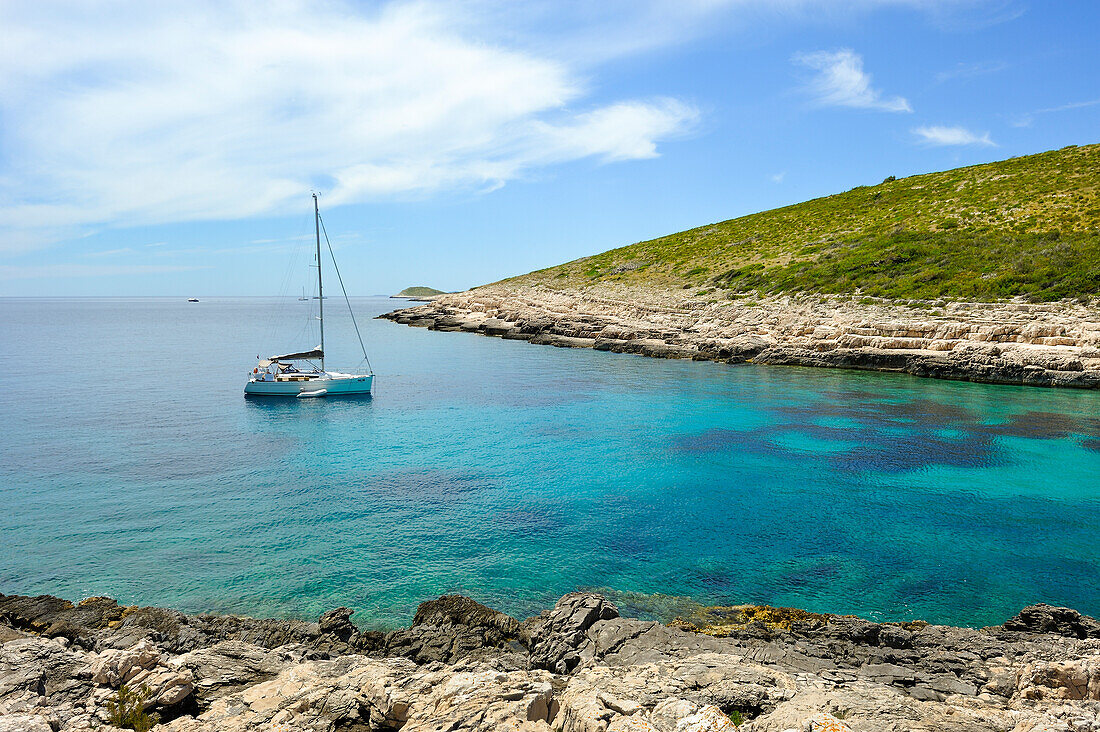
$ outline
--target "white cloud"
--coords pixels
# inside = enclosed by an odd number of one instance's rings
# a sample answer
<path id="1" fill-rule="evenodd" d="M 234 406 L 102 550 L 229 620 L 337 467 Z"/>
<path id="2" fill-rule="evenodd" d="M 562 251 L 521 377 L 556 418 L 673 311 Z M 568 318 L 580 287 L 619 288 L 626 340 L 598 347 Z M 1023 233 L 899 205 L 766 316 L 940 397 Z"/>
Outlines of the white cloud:
<path id="1" fill-rule="evenodd" d="M 850 49 L 841 49 L 834 52 L 825 51 L 797 54 L 792 58 L 795 62 L 819 72 L 808 84 L 806 88 L 820 105 L 873 109 L 892 112 L 912 112 L 909 102 L 901 96 L 884 97 L 881 92 L 871 86 L 871 76 L 863 70 L 863 58 Z"/>
<path id="2" fill-rule="evenodd" d="M 1035 116 L 1075 110 L 1100 105 L 1100 99 L 1096 99 L 1086 101 L 1070 103 L 1048 108 L 1040 109 L 1034 111 L 1020 116 L 1011 122 L 1013 126 L 1023 128 L 1032 126 Z"/>
<path id="3" fill-rule="evenodd" d="M 783 183 L 786 175 L 786 171 L 785 171 L 774 174 L 769 177 L 774 183 L 779 184 Z"/>
<path id="4" fill-rule="evenodd" d="M 923 144 L 934 146 L 962 146 L 969 145 L 996 146 L 988 132 L 978 134 L 959 126 L 952 127 L 942 126 L 925 126 L 914 128 L 912 131 Z"/>
<path id="5" fill-rule="evenodd" d="M 969 63 L 958 63 L 951 69 L 939 72 L 935 76 L 936 83 L 942 83 L 958 79 L 968 79 L 996 73 L 1006 69 L 1010 66 L 1005 61 L 981 61 Z"/>
<path id="6" fill-rule="evenodd" d="M 391 4 L 369 10 L 357 5 L 289 0 L 263 5 L 234 0 L 216 3 L 108 3 L 91 6 L 56 1 L 0 4 L 5 43 L 0 45 L 0 116 L 5 120 L 4 158 L 0 179 L 0 249 L 18 250 L 83 233 L 89 226 L 119 226 L 192 220 L 240 218 L 306 207 L 309 188 L 324 190 L 329 205 L 456 188 L 493 189 L 537 167 L 582 158 L 617 161 L 655 157 L 659 142 L 686 131 L 697 117 L 692 105 L 672 99 L 636 99 L 593 105 L 578 70 L 551 57 L 484 41 L 452 16 L 463 8 L 425 3 Z"/>
<path id="7" fill-rule="evenodd" d="M 382 0 L 284 0 L 259 4 L 245 0 L 165 0 L 161 2 L 37 0 L 0 4 L 0 252 L 27 251 L 104 228 L 185 221 L 242 218 L 306 208 L 309 188 L 325 191 L 328 205 L 452 189 L 491 190 L 542 167 L 582 158 L 611 162 L 653 157 L 662 142 L 691 129 L 699 113 L 686 101 L 664 98 L 595 100 L 588 81 L 599 63 L 707 34 L 871 12 L 880 7 L 905 7 L 933 17 L 944 9 L 984 5 L 983 0 L 857 0 L 842 7 L 830 0 L 609 0 L 603 3 L 562 3 L 555 0 Z M 854 53 L 846 65 L 818 69 L 834 103 L 885 109 L 909 109 L 901 97 L 885 99 L 872 88 Z"/>

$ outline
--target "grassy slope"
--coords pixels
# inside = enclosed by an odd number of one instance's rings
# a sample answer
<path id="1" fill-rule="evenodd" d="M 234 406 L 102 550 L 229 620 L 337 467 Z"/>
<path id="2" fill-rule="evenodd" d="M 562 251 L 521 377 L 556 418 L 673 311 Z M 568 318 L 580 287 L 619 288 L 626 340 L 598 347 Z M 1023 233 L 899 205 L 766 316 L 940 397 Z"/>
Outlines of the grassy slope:
<path id="1" fill-rule="evenodd" d="M 423 297 L 444 294 L 443 291 L 428 287 L 422 286 L 414 286 L 406 288 L 396 295 L 396 297 Z"/>
<path id="2" fill-rule="evenodd" d="M 693 290 L 692 294 L 735 297 L 753 290 L 766 293 L 788 291 L 865 295 L 907 299 L 956 298 L 994 300 L 1021 295 L 1037 301 L 1100 295 L 1100 143 L 887 182 L 646 241 L 512 279 L 508 283 L 574 287 L 599 281 Z"/>

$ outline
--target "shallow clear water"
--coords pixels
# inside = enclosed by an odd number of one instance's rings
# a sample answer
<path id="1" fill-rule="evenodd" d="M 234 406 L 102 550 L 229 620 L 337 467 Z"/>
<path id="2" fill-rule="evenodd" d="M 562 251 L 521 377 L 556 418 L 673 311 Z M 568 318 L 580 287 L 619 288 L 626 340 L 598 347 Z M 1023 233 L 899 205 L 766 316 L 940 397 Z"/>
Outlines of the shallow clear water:
<path id="1" fill-rule="evenodd" d="M 369 319 L 401 302 L 367 298 L 356 302 L 377 376 L 373 399 L 245 400 L 241 391 L 255 354 L 314 343 L 271 340 L 273 313 L 299 323 L 310 303 L 214 297 L 197 304 L 165 299 L 0 299 L 0 414 L 5 428 L 0 465 L 0 593 L 52 593 L 74 599 L 92 594 L 182 609 L 309 617 L 340 603 L 357 609 L 361 625 L 405 625 L 420 600 L 457 591 L 522 617 L 578 587 L 607 587 L 630 612 L 668 615 L 690 600 L 706 603 L 764 602 L 890 619 L 917 618 L 972 625 L 1000 622 L 1026 604 L 1042 600 L 1100 614 L 1100 393 L 967 384 L 872 373 L 686 362 L 544 347 L 459 333 L 436 333 Z M 354 337 L 335 300 L 327 320 L 330 360 L 354 365 Z"/>

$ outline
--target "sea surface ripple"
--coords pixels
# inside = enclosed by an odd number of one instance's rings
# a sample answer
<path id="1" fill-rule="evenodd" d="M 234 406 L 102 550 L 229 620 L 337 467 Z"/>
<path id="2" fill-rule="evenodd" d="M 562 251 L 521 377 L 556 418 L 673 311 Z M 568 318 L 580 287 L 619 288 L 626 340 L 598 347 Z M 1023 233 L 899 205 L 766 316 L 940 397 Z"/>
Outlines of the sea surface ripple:
<path id="1" fill-rule="evenodd" d="M 638 614 L 665 618 L 693 604 L 770 603 L 884 619 L 911 618 L 976 626 L 1001 622 L 1026 604 L 1041 600 L 1100 615 L 1100 393 L 924 380 L 902 375 L 660 360 L 413 329 L 370 318 L 401 303 L 377 297 L 354 300 L 377 377 L 374 397 L 366 399 L 244 399 L 241 389 L 257 354 L 315 345 L 300 338 L 274 342 L 273 312 L 297 323 L 314 304 L 259 298 L 86 298 L 0 299 L 2 458 L 0 462 L 0 593 L 113 596 L 126 603 L 307 618 L 336 605 L 354 607 L 360 623 L 378 628 L 408 624 L 418 601 L 455 591 L 524 618 L 576 588 L 613 588 L 619 601 Z M 354 335 L 336 300 L 326 314 L 330 362 L 355 365 Z"/>

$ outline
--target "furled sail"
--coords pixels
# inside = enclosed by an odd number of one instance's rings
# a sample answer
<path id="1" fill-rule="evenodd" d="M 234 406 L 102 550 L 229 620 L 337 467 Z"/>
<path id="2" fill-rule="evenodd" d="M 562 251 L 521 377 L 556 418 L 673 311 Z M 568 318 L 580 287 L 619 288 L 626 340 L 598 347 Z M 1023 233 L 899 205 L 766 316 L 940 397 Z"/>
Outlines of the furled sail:
<path id="1" fill-rule="evenodd" d="M 287 354 L 272 356 L 268 359 L 272 361 L 313 360 L 314 359 L 320 359 L 324 357 L 323 349 L 319 346 L 311 350 Z"/>

